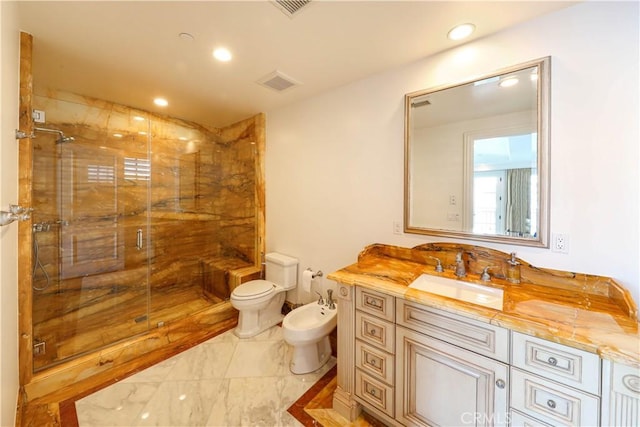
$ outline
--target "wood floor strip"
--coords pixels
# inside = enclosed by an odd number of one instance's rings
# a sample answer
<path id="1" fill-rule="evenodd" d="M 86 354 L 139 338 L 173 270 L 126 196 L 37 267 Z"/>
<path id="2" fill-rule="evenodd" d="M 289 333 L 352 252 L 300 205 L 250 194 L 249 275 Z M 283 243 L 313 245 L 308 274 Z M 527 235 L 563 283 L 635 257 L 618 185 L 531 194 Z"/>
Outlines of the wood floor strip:
<path id="1" fill-rule="evenodd" d="M 327 393 L 322 391 L 336 378 L 337 370 L 337 365 L 335 365 L 295 402 L 289 407 L 287 411 L 306 427 L 312 427 L 320 425 L 317 421 L 306 412 L 305 408 L 311 401 L 314 408 L 331 408 L 333 395 L 332 391 L 327 398 Z M 323 397 L 320 399 L 314 399 L 319 396 Z"/>

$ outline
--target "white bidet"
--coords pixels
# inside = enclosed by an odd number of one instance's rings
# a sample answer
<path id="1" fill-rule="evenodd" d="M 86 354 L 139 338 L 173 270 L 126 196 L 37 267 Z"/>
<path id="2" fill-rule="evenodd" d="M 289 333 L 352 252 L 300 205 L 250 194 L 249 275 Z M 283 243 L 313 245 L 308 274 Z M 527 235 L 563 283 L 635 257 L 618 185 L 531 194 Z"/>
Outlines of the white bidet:
<path id="1" fill-rule="evenodd" d="M 331 346 L 328 336 L 337 324 L 337 308 L 330 309 L 326 306 L 313 302 L 297 308 L 286 315 L 282 323 L 284 340 L 294 348 L 290 365 L 291 372 L 295 374 L 302 374 L 312 372 L 323 366 L 329 359 L 331 355 Z"/>

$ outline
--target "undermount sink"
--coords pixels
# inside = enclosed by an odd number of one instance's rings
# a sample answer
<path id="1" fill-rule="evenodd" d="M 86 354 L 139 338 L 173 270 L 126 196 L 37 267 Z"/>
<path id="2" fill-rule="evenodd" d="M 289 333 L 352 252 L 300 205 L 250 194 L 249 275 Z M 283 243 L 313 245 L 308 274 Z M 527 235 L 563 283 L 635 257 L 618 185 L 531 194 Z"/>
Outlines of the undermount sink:
<path id="1" fill-rule="evenodd" d="M 496 309 L 501 310 L 503 306 L 503 290 L 500 289 L 443 277 L 426 274 L 422 274 L 408 286 L 410 288 L 415 289 L 483 306 Z"/>

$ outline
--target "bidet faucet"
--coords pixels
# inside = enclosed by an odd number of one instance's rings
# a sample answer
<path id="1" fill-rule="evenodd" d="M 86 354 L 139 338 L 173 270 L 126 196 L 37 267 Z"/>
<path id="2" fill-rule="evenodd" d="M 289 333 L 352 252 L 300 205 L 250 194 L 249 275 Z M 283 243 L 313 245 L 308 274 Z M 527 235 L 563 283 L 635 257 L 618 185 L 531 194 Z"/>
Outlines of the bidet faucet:
<path id="1" fill-rule="evenodd" d="M 336 308 L 334 300 L 332 298 L 332 294 L 333 290 L 331 289 L 327 289 L 327 295 L 326 304 L 330 310 L 332 310 Z"/>
<path id="2" fill-rule="evenodd" d="M 459 278 L 465 277 L 466 275 L 466 269 L 464 263 L 463 256 L 463 252 L 459 252 L 456 256 L 456 264 L 455 275 Z"/>
<path id="3" fill-rule="evenodd" d="M 325 302 L 323 298 L 321 293 L 317 291 L 315 291 L 319 296 L 318 305 L 324 305 Z"/>

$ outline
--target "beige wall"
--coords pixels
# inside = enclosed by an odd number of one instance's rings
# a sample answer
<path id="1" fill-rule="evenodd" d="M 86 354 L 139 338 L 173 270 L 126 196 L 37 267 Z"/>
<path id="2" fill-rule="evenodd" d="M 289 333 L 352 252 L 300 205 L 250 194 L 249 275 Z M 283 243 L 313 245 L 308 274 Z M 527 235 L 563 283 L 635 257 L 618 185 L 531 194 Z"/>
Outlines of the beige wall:
<path id="1" fill-rule="evenodd" d="M 0 153 L 0 209 L 6 210 L 8 205 L 17 203 L 17 150 L 18 144 L 13 135 L 18 126 L 19 78 L 19 32 L 17 26 L 17 11 L 14 2 L 4 2 L 0 3 L 0 47 L 2 67 L 0 71 Z M 0 426 L 14 426 L 15 413 L 19 383 L 18 376 L 17 275 L 17 224 L 0 227 Z"/>
<path id="2" fill-rule="evenodd" d="M 393 233 L 393 222 L 403 219 L 403 95 L 420 89 L 440 86 L 534 59 L 551 56 L 551 233 L 569 234 L 570 253 L 562 254 L 546 249 L 480 243 L 507 253 L 516 250 L 518 257 L 541 267 L 610 276 L 630 290 L 636 302 L 640 302 L 640 243 L 638 118 L 640 114 L 638 102 L 639 85 L 639 6 L 637 2 L 585 2 L 541 17 L 496 34 L 334 90 L 303 102 L 267 112 L 266 185 L 267 205 L 267 251 L 277 250 L 299 258 L 302 266 L 330 272 L 354 262 L 358 253 L 365 245 L 376 242 L 412 247 L 419 244 L 447 240 L 442 238 Z M 299 299 L 313 300 L 307 293 Z M 335 285 L 325 282 L 323 288 Z"/>

